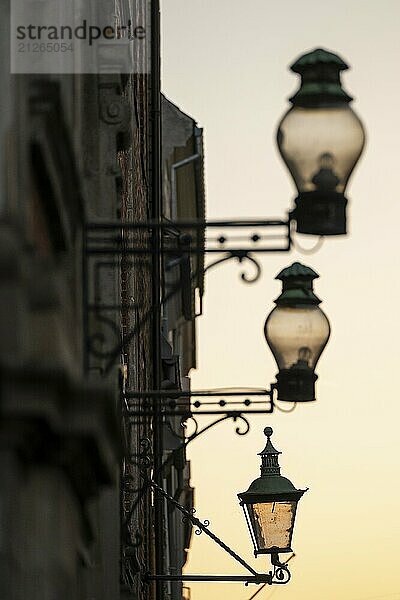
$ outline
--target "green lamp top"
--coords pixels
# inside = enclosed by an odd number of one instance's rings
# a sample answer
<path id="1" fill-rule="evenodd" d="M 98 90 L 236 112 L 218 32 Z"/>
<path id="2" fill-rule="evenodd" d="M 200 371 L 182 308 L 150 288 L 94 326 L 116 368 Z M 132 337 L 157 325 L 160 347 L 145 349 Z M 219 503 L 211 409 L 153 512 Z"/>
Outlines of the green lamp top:
<path id="1" fill-rule="evenodd" d="M 245 502 L 265 502 L 277 500 L 298 500 L 306 490 L 298 490 L 289 479 L 280 475 L 280 468 L 277 455 L 282 454 L 274 448 L 270 438 L 273 432 L 272 427 L 265 427 L 264 432 L 267 437 L 267 443 L 263 451 L 258 454 L 262 457 L 261 472 L 261 476 L 257 479 L 253 481 L 247 491 L 238 495 L 241 501 Z"/>
<path id="2" fill-rule="evenodd" d="M 290 102 L 295 106 L 314 108 L 343 105 L 352 101 L 352 97 L 343 90 L 340 79 L 340 72 L 349 68 L 340 56 L 325 49 L 317 48 L 312 51 L 300 56 L 290 67 L 293 72 L 300 74 L 302 79 L 300 88 L 292 98 L 290 98 Z"/>
<path id="3" fill-rule="evenodd" d="M 278 279 L 284 282 L 292 278 L 304 278 L 311 281 L 314 279 L 319 278 L 319 276 L 313 269 L 302 264 L 298 262 L 294 262 L 293 264 L 279 272 L 275 279 Z"/>
<path id="4" fill-rule="evenodd" d="M 334 65 L 339 70 L 347 70 L 349 67 L 339 55 L 322 48 L 317 48 L 312 51 L 302 55 L 292 64 L 290 68 L 294 72 L 301 74 L 310 67 L 321 64 Z"/>
<path id="5" fill-rule="evenodd" d="M 320 276 L 312 269 L 298 262 L 294 262 L 292 265 L 282 270 L 275 278 L 282 281 L 283 290 L 280 296 L 274 302 L 279 306 L 284 306 L 293 307 L 305 305 L 318 305 L 322 301 L 313 293 L 313 280 Z"/>

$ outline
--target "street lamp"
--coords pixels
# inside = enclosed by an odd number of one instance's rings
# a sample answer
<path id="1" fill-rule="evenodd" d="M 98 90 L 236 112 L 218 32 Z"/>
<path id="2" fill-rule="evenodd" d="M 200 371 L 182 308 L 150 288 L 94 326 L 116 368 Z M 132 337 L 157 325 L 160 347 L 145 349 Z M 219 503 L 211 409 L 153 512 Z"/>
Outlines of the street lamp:
<path id="1" fill-rule="evenodd" d="M 280 153 L 292 176 L 298 191 L 293 215 L 297 223 L 297 232 L 318 235 L 337 235 L 346 233 L 346 211 L 347 199 L 344 194 L 350 176 L 363 150 L 365 139 L 365 133 L 361 121 L 349 105 L 352 99 L 341 87 L 340 72 L 348 69 L 348 65 L 337 55 L 323 49 L 316 49 L 299 57 L 291 67 L 292 72 L 300 74 L 301 82 L 300 88 L 290 100 L 292 106 L 282 119 L 277 132 L 277 141 Z"/>
<path id="2" fill-rule="evenodd" d="M 313 280 L 320 276 L 310 268 L 295 261 L 291 266 L 284 269 L 275 278 L 282 281 L 282 293 L 275 301 L 276 306 L 268 316 L 265 325 L 265 336 L 278 365 L 277 384 L 278 400 L 297 402 L 302 402 L 315 400 L 315 383 L 317 376 L 314 371 L 318 360 L 330 336 L 330 326 L 327 317 L 319 307 L 321 301 L 313 292 Z"/>
<path id="3" fill-rule="evenodd" d="M 180 511 L 196 528 L 197 535 L 204 533 L 237 562 L 247 569 L 249 574 L 239 575 L 152 573 L 147 572 L 143 574 L 144 581 L 168 581 L 239 582 L 259 584 L 287 584 L 291 576 L 287 566 L 288 560 L 282 563 L 279 559 L 279 553 L 292 552 L 291 545 L 298 501 L 307 490 L 296 489 L 288 479 L 280 475 L 278 456 L 280 452 L 275 449 L 270 440 L 273 431 L 271 427 L 265 427 L 264 432 L 267 437 L 267 442 L 263 451 L 259 454 L 262 458 L 260 477 L 252 482 L 248 490 L 238 495 L 246 520 L 254 546 L 254 553 L 256 557 L 260 554 L 270 554 L 273 570 L 266 573 L 259 573 L 210 529 L 208 520 L 202 521 L 173 497 L 152 479 L 147 476 L 145 471 L 150 465 L 147 460 L 143 462 L 142 475 L 145 481 L 145 486 L 151 487 L 154 492 L 160 495 L 173 507 Z M 144 453 L 150 446 L 150 441 L 143 440 Z"/>
<path id="4" fill-rule="evenodd" d="M 280 564 L 278 554 L 292 551 L 291 545 L 297 507 L 297 503 L 306 490 L 296 489 L 290 480 L 280 475 L 280 468 L 278 460 L 279 451 L 275 449 L 270 440 L 273 431 L 271 427 L 265 427 L 264 432 L 267 437 L 267 442 L 263 451 L 258 454 L 262 457 L 261 468 L 261 476 L 252 482 L 247 491 L 237 495 L 243 508 L 254 547 L 254 553 L 256 557 L 260 554 L 272 554 L 272 564 Z"/>

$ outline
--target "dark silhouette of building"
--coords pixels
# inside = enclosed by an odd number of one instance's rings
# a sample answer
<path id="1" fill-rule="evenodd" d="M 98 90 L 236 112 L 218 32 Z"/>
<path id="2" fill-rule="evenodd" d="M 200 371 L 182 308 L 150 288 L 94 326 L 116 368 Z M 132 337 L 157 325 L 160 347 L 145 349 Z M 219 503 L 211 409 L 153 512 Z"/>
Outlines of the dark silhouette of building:
<path id="1" fill-rule="evenodd" d="M 2 92 L 0 127 L 2 146 L 0 169 L 0 293 L 1 444 L 0 597 L 5 600 L 55 600 L 180 599 L 183 593 L 181 583 L 153 586 L 142 581 L 145 571 L 181 573 L 190 543 L 191 527 L 143 488 L 139 457 L 144 439 L 150 443 L 157 480 L 186 507 L 192 507 L 193 495 L 179 418 L 160 416 L 160 401 L 134 396 L 134 392 L 162 389 L 190 389 L 190 370 L 196 366 L 196 298 L 203 295 L 203 255 L 172 268 L 160 250 L 163 245 L 173 248 L 181 242 L 180 231 L 123 228 L 124 223 L 205 217 L 202 131 L 191 118 L 161 96 L 159 58 L 159 3 L 151 1 L 151 72 L 56 75 L 9 75 L 9 2 L 2 0 L 1 70 Z M 111 23 L 135 8 L 136 2 L 97 0 L 92 9 Z M 92 226 L 103 222 L 120 223 L 122 228 L 107 235 Z M 109 255 L 88 252 L 93 241 L 108 245 Z M 181 289 L 166 304 L 159 301 L 178 280 Z M 192 232 L 198 245 L 204 244 L 204 231 Z M 178 401 L 191 416 L 188 397 Z M 129 253 L 137 243 L 149 253 Z M 138 63 L 149 60 L 145 54 L 136 56 Z"/>

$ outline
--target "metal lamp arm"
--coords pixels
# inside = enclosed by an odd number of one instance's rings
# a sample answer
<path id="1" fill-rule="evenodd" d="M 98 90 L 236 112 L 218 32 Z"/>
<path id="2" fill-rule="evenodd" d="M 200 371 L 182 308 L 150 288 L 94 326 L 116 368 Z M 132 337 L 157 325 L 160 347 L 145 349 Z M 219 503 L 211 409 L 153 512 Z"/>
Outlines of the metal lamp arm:
<path id="1" fill-rule="evenodd" d="M 171 496 L 160 486 L 152 479 L 146 479 L 148 485 L 160 494 L 178 509 L 185 517 L 189 521 L 198 528 L 198 531 L 203 532 L 232 557 L 249 571 L 254 577 L 259 575 L 250 565 L 228 546 L 217 536 L 213 532 L 208 529 L 209 521 L 205 520 L 204 523 L 185 508 Z"/>
<path id="2" fill-rule="evenodd" d="M 200 582 L 240 582 L 245 584 L 246 586 L 251 583 L 259 585 L 259 584 L 270 585 L 275 582 L 272 579 L 272 573 L 267 574 L 245 575 L 238 576 L 232 575 L 204 575 L 200 574 L 180 575 L 154 575 L 146 574 L 143 578 L 145 582 L 156 581 L 178 581 L 189 582 L 193 581 Z"/>
<path id="3" fill-rule="evenodd" d="M 203 522 L 186 509 L 180 504 L 152 479 L 146 478 L 147 485 L 160 494 L 183 514 L 185 518 L 198 528 L 197 533 L 203 532 L 226 552 L 249 571 L 251 575 L 225 575 L 183 574 L 179 575 L 161 574 L 153 574 L 147 573 L 143 575 L 143 579 L 148 582 L 153 581 L 170 581 L 227 582 L 241 582 L 247 585 L 251 583 L 268 585 L 277 584 L 286 584 L 290 579 L 290 573 L 287 567 L 286 563 L 280 563 L 278 555 L 272 555 L 272 563 L 275 571 L 267 573 L 258 573 L 243 559 L 208 528 L 209 522 L 205 521 Z"/>

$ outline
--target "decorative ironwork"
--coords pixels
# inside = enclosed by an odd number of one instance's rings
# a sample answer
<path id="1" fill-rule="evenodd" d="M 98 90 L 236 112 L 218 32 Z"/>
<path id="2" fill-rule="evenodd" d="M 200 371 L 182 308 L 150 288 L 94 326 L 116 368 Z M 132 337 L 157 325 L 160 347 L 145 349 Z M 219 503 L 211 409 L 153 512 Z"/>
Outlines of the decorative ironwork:
<path id="1" fill-rule="evenodd" d="M 219 418 L 200 429 L 197 420 L 193 415 L 186 418 L 185 422 L 181 422 L 182 427 L 187 428 L 187 421 L 192 421 L 194 424 L 194 430 L 190 435 L 186 436 L 183 442 L 170 452 L 169 456 L 164 461 L 161 467 L 161 471 L 172 461 L 174 456 L 183 449 L 190 443 L 215 426 L 231 418 L 235 424 L 239 420 L 244 426 L 243 430 L 239 425 L 235 429 L 235 434 L 242 436 L 246 435 L 250 430 L 250 422 L 239 412 L 233 412 Z M 136 455 L 130 455 L 129 461 L 139 467 L 143 472 L 152 466 L 152 461 L 150 455 L 150 451 L 149 440 L 141 440 L 142 450 Z M 122 480 L 123 486 L 132 493 L 140 495 L 144 492 L 144 485 L 137 488 L 129 487 L 134 480 L 131 476 L 125 476 Z M 136 505 L 134 504 L 128 514 L 132 516 Z M 196 513 L 195 508 L 192 513 Z"/>
<path id="2" fill-rule="evenodd" d="M 173 255 L 218 253 L 227 252 L 232 254 L 253 253 L 285 252 L 291 250 L 292 240 L 291 224 L 292 216 L 290 212 L 286 220 L 229 220 L 207 221 L 196 220 L 191 221 L 127 222 L 98 222 L 86 224 L 87 240 L 87 253 L 95 255 L 150 255 L 157 251 L 149 245 L 143 244 L 143 240 L 151 242 L 152 231 L 160 231 L 164 236 L 182 240 L 182 248 L 164 246 L 161 250 L 162 254 Z M 193 239 L 192 231 L 220 229 L 219 233 L 215 235 L 205 235 L 205 246 L 191 246 Z M 129 247 L 124 246 L 125 239 L 122 234 L 126 231 L 140 231 L 148 236 L 148 240 L 142 235 L 140 241 L 141 245 L 137 244 L 135 240 L 130 239 Z M 238 229 L 245 230 L 244 234 L 239 235 L 227 232 Z"/>
<path id="3" fill-rule="evenodd" d="M 196 515 L 196 509 L 188 509 L 181 505 L 175 498 L 170 495 L 157 483 L 146 474 L 152 463 L 150 454 L 151 450 L 150 439 L 143 439 L 140 443 L 141 449 L 136 463 L 140 468 L 140 472 L 144 484 L 138 489 L 132 490 L 138 494 L 125 520 L 125 530 L 128 530 L 128 523 L 135 511 L 141 498 L 150 488 L 163 497 L 178 510 L 183 514 L 183 522 L 190 522 L 195 528 L 195 536 L 204 533 L 225 551 L 237 562 L 247 569 L 250 575 L 233 576 L 229 575 L 175 575 L 153 574 L 147 573 L 143 575 L 143 579 L 148 582 L 153 581 L 227 581 L 238 582 L 270 585 L 275 584 L 280 585 L 288 583 L 291 576 L 286 562 L 280 562 L 278 554 L 272 554 L 271 561 L 274 569 L 268 573 L 257 573 L 252 567 L 213 532 L 209 528 L 210 522 L 207 518 L 202 522 Z M 246 426 L 243 432 L 238 426 L 235 431 L 239 435 L 246 435 L 250 428 L 249 422 L 241 414 L 226 415 L 199 430 L 197 422 L 194 418 L 195 425 L 194 431 L 176 451 L 186 446 L 192 441 L 219 423 L 231 418 L 235 421 L 239 419 L 243 420 Z M 130 540 L 129 547 L 133 550 L 141 544 L 140 532 L 134 540 Z M 124 481 L 124 485 L 131 483 Z M 165 462 L 161 467 L 164 468 Z"/>
<path id="4" fill-rule="evenodd" d="M 143 575 L 143 579 L 145 582 L 158 581 L 166 581 L 170 582 L 174 581 L 187 582 L 240 582 L 245 584 L 246 586 L 250 584 L 265 584 L 272 585 L 272 583 L 279 583 L 281 582 L 272 581 L 272 572 L 265 574 L 258 573 L 254 576 L 248 575 L 242 575 L 238 576 L 232 575 L 191 575 L 187 574 L 183 575 L 167 575 L 151 574 L 147 573 Z"/>
<path id="5" fill-rule="evenodd" d="M 134 478 L 129 475 L 122 477 L 122 486 L 131 493 L 137 495 L 125 517 L 124 523 L 125 529 L 127 529 L 141 499 L 146 491 L 146 470 L 152 467 L 151 448 L 151 443 L 149 439 L 145 438 L 140 441 L 141 451 L 137 454 L 131 454 L 128 459 L 130 463 L 138 466 L 144 478 L 144 483 L 139 487 L 131 487 L 134 482 Z M 173 461 L 175 455 L 185 448 L 193 441 L 203 434 L 215 426 L 231 418 L 234 423 L 241 421 L 244 426 L 243 430 L 238 425 L 235 429 L 235 434 L 242 436 L 246 435 L 250 430 L 250 423 L 240 412 L 233 412 L 219 418 L 200 429 L 197 421 L 193 415 L 188 417 L 185 422 L 181 422 L 183 427 L 187 427 L 187 420 L 194 422 L 194 431 L 188 436 L 186 436 L 184 441 L 173 450 L 170 453 L 161 466 L 160 473 Z M 201 529 L 194 532 L 198 535 L 201 535 Z M 209 526 L 209 520 L 204 521 L 205 526 Z M 193 515 L 197 512 L 194 507 L 192 510 Z M 189 520 L 184 516 L 185 521 Z"/>
<path id="6" fill-rule="evenodd" d="M 141 317 L 137 319 L 137 323 L 127 335 L 114 346 L 111 349 L 101 350 L 95 347 L 95 342 L 103 341 L 103 337 L 100 338 L 99 334 L 93 334 L 87 345 L 87 349 L 88 353 L 99 358 L 109 359 L 104 371 L 108 373 L 121 353 L 125 352 L 126 348 L 140 331 L 152 318 L 156 307 L 150 307 Z M 229 254 L 205 267 L 207 271 L 214 267 L 233 259 L 237 260 L 241 263 L 247 259 L 256 266 L 256 272 L 254 276 L 250 277 L 244 272 L 241 273 L 241 279 L 246 283 L 254 283 L 259 279 L 261 272 L 261 267 L 256 259 L 250 256 L 245 253 L 239 257 L 235 254 Z M 182 286 L 181 279 L 164 295 L 159 304 L 164 305 L 182 291 Z M 86 321 L 88 323 L 89 316 L 89 312 L 96 311 L 113 310 L 105 305 L 90 304 L 87 297 L 85 303 L 87 312 Z M 118 332 L 118 325 L 114 320 L 112 328 L 114 333 Z M 115 305 L 114 310 L 118 312 L 126 306 Z M 196 270 L 191 276 L 191 282 L 197 278 L 198 273 Z M 110 320 L 107 316 L 107 325 L 111 326 Z M 86 295 L 88 295 L 88 285 L 86 285 Z M 98 321 L 101 318 L 97 316 Z M 136 309 L 140 308 L 135 305 Z"/>
<path id="7" fill-rule="evenodd" d="M 128 512 L 124 515 L 123 524 L 123 528 L 125 535 L 129 540 L 129 547 L 136 547 L 136 544 L 140 545 L 140 538 L 136 537 L 133 543 L 129 529 L 130 524 L 141 500 L 146 492 L 147 488 L 145 482 L 137 488 L 137 480 L 131 474 L 124 474 L 121 479 L 122 489 L 136 496 L 130 507 Z M 125 459 L 127 463 L 134 465 L 139 468 L 140 473 L 145 474 L 147 470 L 152 467 L 152 458 L 151 454 L 152 446 L 151 442 L 147 437 L 140 440 L 140 451 L 137 455 L 131 454 Z"/>
<path id="8" fill-rule="evenodd" d="M 255 266 L 256 270 L 255 274 L 251 277 L 248 276 L 245 271 L 242 271 L 240 275 L 241 280 L 246 283 L 250 284 L 254 283 L 259 280 L 262 270 L 261 266 L 258 260 L 247 251 L 231 251 L 220 259 L 214 261 L 206 266 L 203 273 L 206 273 L 213 268 L 230 260 L 236 259 L 240 265 L 247 260 Z"/>
<path id="9" fill-rule="evenodd" d="M 232 419 L 234 423 L 241 421 L 244 425 L 244 429 L 241 429 L 239 425 L 235 429 L 235 434 L 242 436 L 246 435 L 250 430 L 250 422 L 240 413 L 227 413 L 226 415 L 215 420 L 199 430 L 199 426 L 197 421 L 193 415 L 187 418 L 185 422 L 180 424 L 186 429 L 188 420 L 194 422 L 195 426 L 194 431 L 188 436 L 186 436 L 184 441 L 172 451 L 162 464 L 162 470 L 169 464 L 170 464 L 176 454 L 188 446 L 189 444 L 200 436 L 208 431 L 215 426 L 229 419 Z"/>
<path id="10" fill-rule="evenodd" d="M 282 569 L 284 568 L 288 573 L 289 578 L 288 582 L 290 578 L 290 573 L 287 568 L 287 563 L 296 556 L 293 552 L 289 557 L 288 559 L 287 559 L 282 563 L 280 568 Z M 254 600 L 254 599 L 259 593 L 263 591 L 263 590 L 267 584 L 265 583 L 252 594 L 248 600 Z M 282 583 L 283 579 L 281 577 L 281 573 L 278 578 L 275 572 L 275 570 L 272 575 L 272 578 L 276 580 L 275 583 L 278 584 Z"/>
<path id="11" fill-rule="evenodd" d="M 289 582 L 291 578 L 291 575 L 289 570 L 286 566 L 282 564 L 281 566 L 274 566 L 274 568 L 272 578 L 272 583 L 275 584 L 285 584 Z"/>
<path id="12" fill-rule="evenodd" d="M 131 222 L 98 222 L 86 224 L 83 244 L 85 283 L 84 289 L 85 317 L 85 326 L 87 338 L 86 349 L 88 355 L 98 359 L 105 359 L 106 363 L 103 368 L 106 375 L 132 340 L 152 318 L 159 305 L 147 309 L 137 320 L 131 331 L 121 340 L 119 334 L 119 315 L 120 310 L 141 309 L 135 302 L 123 305 L 98 302 L 101 273 L 104 269 L 120 269 L 120 259 L 124 257 L 125 264 L 135 264 L 127 258 L 131 256 L 143 266 L 150 268 L 144 259 L 154 254 L 156 250 L 151 243 L 153 233 L 159 231 L 166 242 L 170 239 L 178 240 L 178 245 L 165 243 L 156 252 L 171 257 L 165 267 L 167 271 L 187 263 L 190 256 L 218 253 L 224 255 L 207 265 L 202 271 L 206 273 L 215 267 L 235 259 L 240 265 L 246 262 L 256 267 L 253 275 L 244 270 L 240 274 L 241 281 L 250 284 L 259 280 L 262 270 L 261 265 L 254 255 L 259 253 L 282 252 L 290 251 L 292 245 L 291 212 L 285 220 L 251 220 Z M 90 315 L 94 315 L 97 322 L 101 323 L 112 332 L 112 337 L 118 341 L 110 348 L 105 348 L 106 336 L 103 331 L 94 333 L 89 337 L 88 327 Z M 182 291 L 183 281 L 181 276 L 177 283 L 165 292 L 159 304 L 164 305 Z M 200 247 L 192 246 L 194 232 L 211 230 L 220 229 L 216 235 L 205 235 L 205 245 Z M 195 281 L 201 271 L 197 270 L 189 275 L 189 281 Z M 140 235 L 127 237 L 126 232 L 140 232 Z M 200 311 L 193 316 L 197 317 L 202 314 L 202 298 L 200 298 Z M 246 234 L 228 233 L 239 229 Z M 118 315 L 114 318 L 110 316 L 113 312 Z M 86 365 L 90 364 L 87 356 Z"/>
<path id="13" fill-rule="evenodd" d="M 278 554 L 272 554 L 271 558 L 271 562 L 273 566 L 272 583 L 277 584 L 285 584 L 289 582 L 291 578 L 291 575 L 287 563 L 296 555 L 292 554 L 285 562 L 280 562 Z"/>
<path id="14" fill-rule="evenodd" d="M 215 426 L 231 418 L 235 424 L 238 420 L 245 426 L 242 430 L 239 425 L 235 429 L 236 434 L 242 436 L 246 435 L 250 430 L 250 422 L 239 412 L 233 412 L 219 418 L 200 429 L 197 421 L 194 416 L 189 416 L 186 420 L 190 420 L 195 424 L 194 431 L 179 445 L 171 452 L 161 465 L 160 472 L 169 464 L 173 461 L 175 455 L 185 448 L 193 441 L 208 431 Z M 144 483 L 139 487 L 133 487 L 135 480 L 131 475 L 125 475 L 121 481 L 123 488 L 136 496 L 131 506 L 124 519 L 124 527 L 127 532 L 129 525 L 138 506 L 141 499 L 146 491 L 146 477 L 144 477 Z M 128 459 L 130 463 L 138 466 L 143 476 L 145 475 L 147 469 L 152 467 L 151 450 L 151 442 L 147 438 L 140 441 L 141 451 L 137 454 L 131 454 Z M 201 534 L 201 529 L 195 529 L 196 536 Z M 208 526 L 210 521 L 205 520 L 203 525 Z M 193 515 L 197 511 L 193 508 Z M 183 426 L 187 426 L 187 423 L 182 423 Z M 160 474 L 157 471 L 156 475 Z"/>
<path id="15" fill-rule="evenodd" d="M 110 341 L 110 336 L 103 331 L 104 327 L 106 327 L 113 337 L 114 341 L 112 348 L 114 348 L 116 342 L 120 337 L 119 327 L 113 318 L 112 318 L 101 313 L 108 309 L 103 308 L 101 309 L 95 309 L 94 314 L 95 321 L 100 324 L 102 331 L 98 331 L 94 333 L 88 338 L 87 343 L 88 350 L 92 356 L 99 359 L 107 357 L 109 353 L 109 350 L 104 350 L 103 345 Z"/>
<path id="16" fill-rule="evenodd" d="M 208 528 L 209 522 L 207 520 L 203 523 L 200 519 L 193 514 L 184 507 L 152 479 L 146 479 L 147 484 L 158 493 L 162 495 L 166 500 L 174 506 L 196 527 L 202 532 L 203 532 L 223 549 L 235 560 L 244 567 L 254 576 L 258 575 L 256 571 L 243 559 L 227 545 L 215 534 Z"/>
<path id="17" fill-rule="evenodd" d="M 256 255 L 264 253 L 289 251 L 292 245 L 291 228 L 291 214 L 286 220 L 196 221 L 179 222 L 107 223 L 91 223 L 86 226 L 84 241 L 84 289 L 87 366 L 91 357 L 102 361 L 101 366 L 104 374 L 108 373 L 130 344 L 160 309 L 176 296 L 183 292 L 183 287 L 196 281 L 200 274 L 207 273 L 218 266 L 233 261 L 244 268 L 239 273 L 241 281 L 247 284 L 256 283 L 260 278 L 263 269 Z M 180 416 L 193 421 L 195 428 L 152 474 L 157 481 L 161 472 L 176 453 L 218 424 L 231 419 L 236 425 L 235 434 L 243 436 L 249 432 L 250 424 L 244 414 L 265 414 L 273 412 L 274 386 L 270 390 L 258 389 L 201 390 L 192 392 L 164 390 L 152 390 L 145 392 L 127 391 L 122 397 L 123 416 L 130 425 L 138 423 L 138 418 Z M 152 479 L 148 478 L 146 472 L 152 465 L 150 454 L 151 442 L 143 439 L 140 453 L 126 457 L 127 462 L 139 468 L 143 481 L 141 487 L 129 473 L 122 478 L 122 485 L 133 497 L 133 501 L 124 516 L 123 529 L 127 537 L 126 556 L 142 543 L 141 533 L 130 531 L 133 516 L 144 496 L 151 488 L 172 503 L 195 528 L 196 536 L 204 533 L 250 572 L 244 576 L 193 575 L 183 576 L 148 575 L 144 579 L 151 580 L 243 581 L 246 585 L 250 583 L 272 584 L 274 577 L 279 583 L 280 571 L 259 574 L 210 530 L 208 520 L 201 521 L 170 496 Z M 167 272 L 180 267 L 181 274 L 174 283 L 167 285 L 158 304 L 149 307 L 139 306 L 137 299 L 128 299 L 129 303 L 120 304 L 101 301 L 102 278 L 107 271 L 120 270 L 122 259 L 127 266 L 151 268 L 150 258 L 156 253 L 165 257 L 164 267 Z M 134 325 L 120 340 L 120 312 L 135 310 Z M 191 257 L 220 254 L 205 266 L 192 270 Z M 215 420 L 200 429 L 196 419 L 200 415 L 215 415 Z M 152 241 L 155 231 L 162 241 L 161 248 L 153 246 Z M 198 233 L 203 229 L 205 246 L 198 246 Z M 160 404 L 149 402 L 145 409 L 139 399 L 160 400 Z M 202 315 L 202 298 L 200 294 L 199 312 L 194 317 Z M 89 330 L 96 322 L 99 326 L 99 332 Z M 180 399 L 191 399 L 183 406 Z"/>
<path id="18" fill-rule="evenodd" d="M 228 575 L 198 575 L 186 574 L 178 575 L 152 574 L 148 573 L 144 574 L 143 579 L 148 582 L 153 581 L 209 581 L 214 582 L 221 581 L 242 582 L 246 585 L 252 583 L 257 584 L 280 585 L 288 583 L 290 579 L 290 573 L 286 563 L 281 563 L 277 555 L 272 555 L 272 559 L 273 571 L 268 573 L 258 573 L 243 559 L 215 534 L 209 528 L 209 520 L 202 521 L 178 502 L 153 480 L 146 478 L 147 485 L 162 496 L 183 514 L 185 519 L 190 522 L 197 528 L 195 532 L 198 535 L 204 533 L 209 537 L 235 560 L 249 571 L 250 575 L 242 575 L 238 576 Z"/>
<path id="19" fill-rule="evenodd" d="M 196 416 L 203 415 L 224 415 L 228 418 L 238 419 L 242 414 L 269 414 L 273 412 L 275 404 L 274 399 L 275 384 L 271 384 L 270 389 L 256 388 L 223 388 L 215 390 L 197 390 L 193 391 L 175 390 L 158 390 L 140 391 L 128 390 L 124 394 L 127 416 L 152 416 L 155 412 L 150 408 L 145 411 L 136 403 L 141 399 L 159 399 L 162 404 L 160 414 L 167 416 L 188 416 L 188 408 L 181 405 L 178 399 L 197 398 L 206 398 L 206 400 L 197 399 L 190 403 L 190 415 Z M 241 397 L 241 400 L 231 400 L 232 397 Z M 216 397 L 220 400 L 207 400 Z M 264 400 L 253 399 L 258 397 Z M 224 396 L 229 399 L 220 398 Z"/>
<path id="20" fill-rule="evenodd" d="M 240 413 L 229 413 L 224 416 L 217 419 L 199 430 L 197 422 L 194 416 L 189 417 L 191 420 L 195 421 L 196 425 L 195 432 L 188 436 L 185 441 L 182 445 L 182 447 L 187 447 L 188 444 L 203 434 L 208 431 L 216 425 L 226 420 L 232 419 L 235 424 L 238 420 L 243 423 L 245 427 L 242 431 L 239 425 L 235 429 L 235 434 L 242 436 L 247 435 L 250 429 L 250 424 L 248 420 Z"/>

